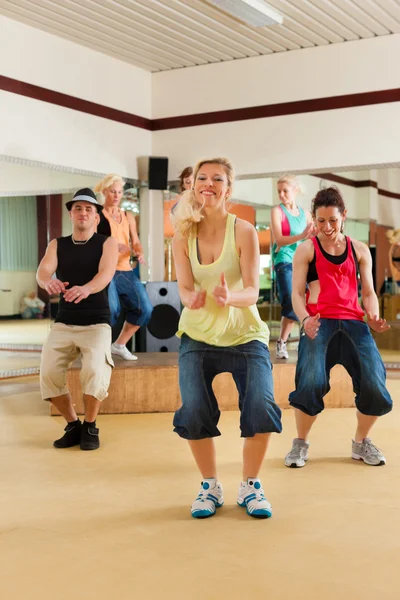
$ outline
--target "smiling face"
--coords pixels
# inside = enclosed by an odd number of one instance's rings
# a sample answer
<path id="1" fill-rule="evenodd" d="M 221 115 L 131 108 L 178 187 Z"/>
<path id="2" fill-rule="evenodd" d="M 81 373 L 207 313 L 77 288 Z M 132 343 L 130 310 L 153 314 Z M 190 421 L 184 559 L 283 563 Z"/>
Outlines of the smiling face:
<path id="1" fill-rule="evenodd" d="M 194 192 L 196 200 L 206 208 L 217 208 L 221 207 L 226 199 L 230 196 L 231 190 L 228 183 L 227 173 L 223 165 L 215 163 L 206 163 L 201 166 L 197 173 L 196 179 L 194 183 Z"/>
<path id="2" fill-rule="evenodd" d="M 342 229 L 346 216 L 346 210 L 342 214 L 339 210 L 337 206 L 322 207 L 324 206 L 316 208 L 316 213 L 314 218 L 317 232 L 321 239 L 333 241 L 338 241 L 341 234 Z"/>
<path id="3" fill-rule="evenodd" d="M 104 195 L 105 199 L 104 206 L 108 208 L 118 207 L 121 201 L 123 194 L 123 187 L 120 182 L 116 181 L 111 186 L 104 190 Z"/>

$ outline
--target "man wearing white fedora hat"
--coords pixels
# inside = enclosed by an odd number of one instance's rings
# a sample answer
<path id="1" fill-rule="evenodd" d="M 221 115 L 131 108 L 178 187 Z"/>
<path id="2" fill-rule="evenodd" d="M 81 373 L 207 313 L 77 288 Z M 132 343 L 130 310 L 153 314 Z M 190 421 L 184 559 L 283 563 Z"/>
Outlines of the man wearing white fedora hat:
<path id="1" fill-rule="evenodd" d="M 87 187 L 76 192 L 73 199 L 66 203 L 73 226 L 72 235 L 51 240 L 37 271 L 37 283 L 50 294 L 60 294 L 60 301 L 57 316 L 42 351 L 40 374 L 41 391 L 43 399 L 52 402 L 67 422 L 64 435 L 52 444 L 59 449 L 78 445 L 83 450 L 93 450 L 99 447 L 99 431 L 95 423 L 102 399 L 107 398 L 113 363 L 110 352 L 111 334 L 107 287 L 115 272 L 118 254 L 118 246 L 115 239 L 105 237 L 95 232 L 102 206 L 97 202 L 94 192 Z M 73 361 L 80 356 L 82 360 L 81 380 L 84 397 L 85 419 L 83 423 L 77 417 L 70 394 L 66 386 L 66 372 Z"/>

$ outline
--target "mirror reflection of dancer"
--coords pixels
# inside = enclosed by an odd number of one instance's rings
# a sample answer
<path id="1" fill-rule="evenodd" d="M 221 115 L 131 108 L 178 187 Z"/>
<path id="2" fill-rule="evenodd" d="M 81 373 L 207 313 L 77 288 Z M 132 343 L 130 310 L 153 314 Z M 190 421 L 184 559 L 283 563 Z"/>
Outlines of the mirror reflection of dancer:
<path id="1" fill-rule="evenodd" d="M 277 187 L 280 204 L 271 209 L 271 228 L 274 240 L 272 252 L 272 259 L 276 276 L 277 292 L 281 307 L 281 315 L 282 313 L 280 332 L 276 347 L 276 357 L 280 359 L 288 359 L 287 341 L 294 324 L 298 320 L 292 306 L 292 264 L 294 252 L 301 242 L 314 234 L 311 213 L 302 209 L 296 202 L 296 198 L 300 191 L 300 186 L 297 179 L 294 175 L 284 175 L 277 181 Z"/>
<path id="2" fill-rule="evenodd" d="M 391 244 L 389 251 L 389 262 L 393 284 L 393 293 L 395 294 L 400 292 L 400 229 L 395 230 L 391 230 L 387 231 L 386 235 L 390 244 Z"/>
<path id="3" fill-rule="evenodd" d="M 93 189 L 104 198 L 104 209 L 100 217 L 100 222 L 96 232 L 115 238 L 118 243 L 119 254 L 116 272 L 109 287 L 109 300 L 112 326 L 116 324 L 121 310 L 121 302 L 127 310 L 126 320 L 117 340 L 111 346 L 112 353 L 116 354 L 129 361 L 137 360 L 137 356 L 131 353 L 125 345 L 131 339 L 141 326 L 145 326 L 149 323 L 153 309 L 143 284 L 134 272 L 130 263 L 131 254 L 134 253 L 140 264 L 144 263 L 143 250 L 138 236 L 135 217 L 131 212 L 125 211 L 119 207 L 123 194 L 124 181 L 120 176 L 111 174 L 104 177 Z"/>
<path id="4" fill-rule="evenodd" d="M 40 371 L 41 395 L 46 400 L 50 400 L 66 420 L 65 434 L 53 443 L 56 448 L 65 448 L 80 444 L 81 450 L 93 450 L 99 447 L 99 430 L 96 426 L 96 419 L 102 400 L 107 397 L 113 364 L 110 351 L 111 336 L 110 317 L 107 293 L 107 287 L 115 271 L 118 251 L 116 241 L 95 233 L 99 212 L 102 208 L 91 189 L 86 188 L 78 191 L 66 205 L 70 213 L 73 229 L 73 235 L 52 240 L 38 268 L 37 277 L 38 284 L 50 294 L 61 294 L 57 316 L 42 351 Z M 80 374 L 85 410 L 85 418 L 83 425 L 77 416 L 66 383 L 66 372 L 73 361 L 81 355 L 82 367 Z M 57 279 L 51 278 L 55 272 Z"/>
<path id="5" fill-rule="evenodd" d="M 368 435 L 377 418 L 392 410 L 392 401 L 385 385 L 385 368 L 369 328 L 381 333 L 389 328 L 384 319 L 380 319 L 378 300 L 373 287 L 371 255 L 367 246 L 344 235 L 343 230 L 346 213 L 344 202 L 339 190 L 332 187 L 320 191 L 314 198 L 312 211 L 317 233 L 316 237 L 301 244 L 295 254 L 293 264 L 293 307 L 302 324 L 303 334 L 300 339 L 295 381 L 296 389 L 289 396 L 290 405 L 295 409 L 297 437 L 285 459 L 286 467 L 303 467 L 308 458 L 308 435 L 318 415 L 324 408 L 323 398 L 329 390 L 329 376 L 331 368 L 337 364 L 343 365 L 352 379 L 357 411 L 357 427 L 352 446 L 352 458 L 374 466 L 386 464 L 385 458 L 381 452 L 371 441 Z M 362 299 L 367 316 L 367 323 L 363 321 L 364 313 L 358 302 L 357 269 L 361 275 Z M 306 298 L 304 293 L 308 282 Z"/>
<path id="6" fill-rule="evenodd" d="M 174 431 L 187 440 L 203 479 L 199 493 L 191 508 L 192 516 L 196 518 L 211 517 L 223 503 L 223 491 L 217 477 L 214 437 L 221 435 L 217 427 L 220 415 L 217 401 L 212 388 L 212 382 L 217 373 L 231 372 L 239 393 L 240 422 L 241 434 L 245 439 L 243 449 L 243 480 L 239 487 L 238 504 L 246 508 L 250 516 L 264 518 L 272 516 L 271 505 L 265 497 L 258 475 L 263 461 L 271 433 L 281 431 L 281 411 L 274 401 L 272 373 L 268 348 L 269 334 L 267 325 L 262 322 L 255 305 L 258 297 L 259 244 L 254 227 L 247 222 L 227 213 L 226 203 L 232 193 L 233 169 L 230 162 L 223 157 L 199 162 L 194 171 L 194 189 L 183 194 L 172 216 L 175 232 L 173 247 L 180 295 L 184 308 L 180 321 L 178 334 L 181 338 L 179 353 L 179 378 L 182 406 L 174 415 Z"/>

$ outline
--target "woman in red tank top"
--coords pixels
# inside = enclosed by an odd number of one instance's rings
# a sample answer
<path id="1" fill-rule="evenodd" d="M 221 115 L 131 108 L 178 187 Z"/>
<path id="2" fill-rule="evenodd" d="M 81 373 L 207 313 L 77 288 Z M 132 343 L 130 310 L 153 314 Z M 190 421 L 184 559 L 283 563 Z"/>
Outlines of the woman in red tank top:
<path id="1" fill-rule="evenodd" d="M 319 191 L 314 199 L 312 213 L 317 233 L 316 237 L 301 244 L 296 251 L 293 262 L 293 307 L 302 325 L 302 335 L 300 340 L 295 382 L 297 387 L 289 396 L 290 403 L 295 409 L 297 436 L 293 441 L 292 448 L 284 460 L 287 467 L 302 467 L 308 459 L 308 435 L 317 416 L 324 408 L 323 398 L 330 388 L 329 383 L 330 370 L 337 363 L 345 367 L 352 379 L 357 410 L 357 426 L 352 446 L 352 458 L 374 466 L 383 465 L 386 461 L 382 453 L 371 441 L 368 435 L 378 417 L 390 412 L 393 404 L 385 384 L 385 369 L 370 330 L 382 332 L 389 328 L 384 319 L 380 319 L 378 300 L 373 287 L 371 255 L 367 246 L 356 240 L 352 240 L 343 234 L 346 211 L 342 196 L 337 188 L 332 187 Z M 358 271 L 361 278 L 363 311 L 358 301 Z M 364 322 L 364 309 L 367 318 Z"/>

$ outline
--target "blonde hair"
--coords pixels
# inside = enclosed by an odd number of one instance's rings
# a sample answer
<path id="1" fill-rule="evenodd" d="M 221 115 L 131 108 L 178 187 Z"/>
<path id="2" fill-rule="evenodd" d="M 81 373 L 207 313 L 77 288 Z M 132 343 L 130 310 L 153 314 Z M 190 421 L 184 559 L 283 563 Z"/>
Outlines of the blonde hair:
<path id="1" fill-rule="evenodd" d="M 292 187 L 296 189 L 297 189 L 300 194 L 304 194 L 304 188 L 303 184 L 299 181 L 296 175 L 287 173 L 289 174 L 285 174 L 278 179 L 277 184 L 278 185 L 282 183 L 286 183 L 290 185 Z"/>
<path id="2" fill-rule="evenodd" d="M 398 244 L 400 243 L 400 229 L 394 230 L 391 229 L 386 232 L 386 235 L 388 240 L 391 245 Z"/>
<path id="3" fill-rule="evenodd" d="M 205 202 L 201 204 L 197 201 L 193 190 L 189 190 L 181 193 L 178 203 L 171 211 L 171 219 L 173 227 L 176 233 L 180 233 L 184 237 L 188 238 L 196 233 L 197 225 L 203 218 L 202 211 Z M 206 164 L 217 164 L 223 166 L 227 177 L 228 185 L 231 195 L 234 179 L 234 169 L 229 159 L 222 157 L 216 157 L 218 158 L 204 159 L 198 162 L 193 171 L 194 181 L 196 180 L 198 173 L 202 166 Z"/>
<path id="4" fill-rule="evenodd" d="M 120 183 L 124 187 L 125 182 L 121 176 L 114 174 L 109 174 L 104 176 L 102 180 L 96 184 L 96 185 L 93 189 L 96 194 L 97 194 L 99 203 L 104 205 L 105 199 L 104 191 L 111 187 L 115 183 Z"/>

